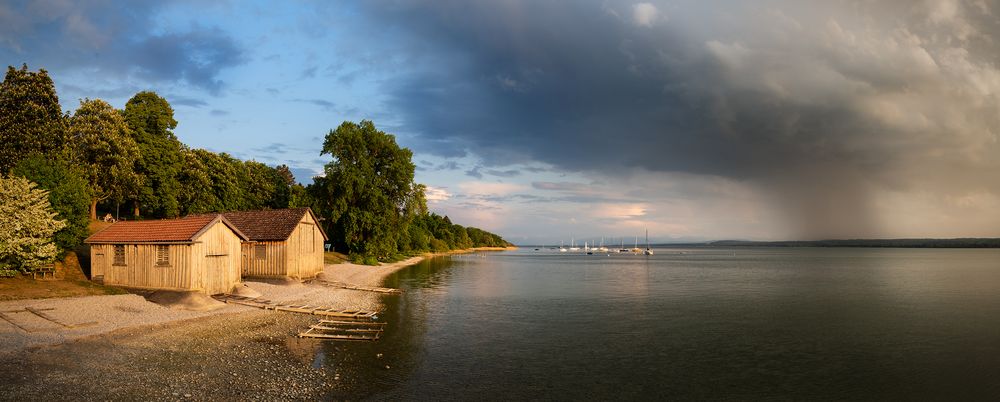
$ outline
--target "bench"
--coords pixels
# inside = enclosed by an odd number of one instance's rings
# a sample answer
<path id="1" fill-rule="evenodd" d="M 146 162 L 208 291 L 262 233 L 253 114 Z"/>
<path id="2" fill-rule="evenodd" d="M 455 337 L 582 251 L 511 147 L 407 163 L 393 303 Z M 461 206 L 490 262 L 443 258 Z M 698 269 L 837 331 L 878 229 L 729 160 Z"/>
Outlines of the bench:
<path id="1" fill-rule="evenodd" d="M 52 279 L 55 279 L 55 269 L 54 264 L 43 265 L 35 268 L 31 271 L 33 279 L 38 279 L 39 274 L 43 280 L 46 274 L 50 275 Z"/>

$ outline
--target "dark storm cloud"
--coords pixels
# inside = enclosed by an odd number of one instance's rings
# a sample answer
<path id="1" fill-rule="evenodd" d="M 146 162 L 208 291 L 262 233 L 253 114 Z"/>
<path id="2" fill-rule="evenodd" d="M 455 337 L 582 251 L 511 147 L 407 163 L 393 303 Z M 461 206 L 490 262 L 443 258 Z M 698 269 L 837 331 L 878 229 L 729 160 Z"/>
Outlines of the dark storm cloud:
<path id="1" fill-rule="evenodd" d="M 566 182 L 532 182 L 531 184 L 533 188 L 541 190 L 569 191 L 573 191 L 588 186 L 582 183 Z"/>
<path id="2" fill-rule="evenodd" d="M 0 59 L 12 64 L 28 63 L 33 68 L 94 73 L 105 78 L 133 78 L 155 82 L 182 82 L 217 94 L 224 84 L 218 77 L 222 70 L 245 62 L 244 52 L 234 39 L 217 28 L 194 26 L 184 30 L 176 31 L 157 26 L 156 14 L 165 2 L 134 2 L 122 3 L 98 1 L 73 2 L 55 1 L 14 1 L 0 4 Z"/>
<path id="3" fill-rule="evenodd" d="M 522 2 L 399 1 L 368 3 L 371 16 L 403 29 L 414 58 L 427 63 L 386 83 L 390 105 L 421 140 L 417 149 L 450 157 L 474 153 L 495 167 L 537 160 L 568 171 L 613 171 L 630 168 L 720 176 L 750 182 L 769 193 L 805 236 L 877 235 L 879 223 L 872 213 L 872 192 L 929 189 L 962 192 L 978 189 L 998 191 L 998 96 L 1000 89 L 998 26 L 998 3 L 943 1 L 915 3 L 909 1 L 804 3 L 791 1 L 745 2 L 658 2 L 651 4 L 600 1 Z"/>
<path id="4" fill-rule="evenodd" d="M 520 175 L 522 171 L 515 169 L 508 169 L 504 170 L 496 169 L 490 169 L 477 165 L 470 169 L 465 171 L 466 175 L 474 178 L 481 179 L 486 175 L 504 178 L 512 178 Z M 438 167 L 440 171 L 442 169 L 453 170 L 458 170 L 460 167 L 454 162 L 449 162 Z"/>
<path id="5" fill-rule="evenodd" d="M 485 173 L 494 176 L 506 178 L 518 177 L 521 173 L 521 171 L 516 169 L 509 169 L 505 170 L 495 169 L 488 169 L 483 171 Z"/>
<path id="6" fill-rule="evenodd" d="M 439 170 L 456 171 L 461 169 L 461 167 L 457 162 L 453 161 L 447 161 L 440 164 L 435 167 L 435 170 Z"/>
<path id="7" fill-rule="evenodd" d="M 469 170 L 465 171 L 465 175 L 478 179 L 482 179 L 483 175 L 481 171 L 482 168 L 479 166 L 477 166 Z"/>

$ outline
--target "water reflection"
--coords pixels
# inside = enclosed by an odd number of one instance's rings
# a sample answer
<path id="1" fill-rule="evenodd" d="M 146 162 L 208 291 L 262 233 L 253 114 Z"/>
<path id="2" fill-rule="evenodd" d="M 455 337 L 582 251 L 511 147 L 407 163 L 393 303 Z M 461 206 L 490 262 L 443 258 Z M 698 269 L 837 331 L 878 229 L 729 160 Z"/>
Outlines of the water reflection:
<path id="1" fill-rule="evenodd" d="M 338 371 L 350 386 L 330 397 L 342 399 L 369 397 L 380 399 L 642 399 L 656 397 L 679 399 L 886 399 L 999 396 L 994 379 L 1000 372 L 1000 250 L 750 249 L 658 250 L 653 257 L 628 255 L 594 256 L 524 251 L 432 259 L 402 271 L 388 280 L 388 285 L 407 290 L 403 296 L 386 296 L 384 319 L 389 323 L 383 340 L 367 344 L 327 343 L 310 356 L 329 370 Z"/>

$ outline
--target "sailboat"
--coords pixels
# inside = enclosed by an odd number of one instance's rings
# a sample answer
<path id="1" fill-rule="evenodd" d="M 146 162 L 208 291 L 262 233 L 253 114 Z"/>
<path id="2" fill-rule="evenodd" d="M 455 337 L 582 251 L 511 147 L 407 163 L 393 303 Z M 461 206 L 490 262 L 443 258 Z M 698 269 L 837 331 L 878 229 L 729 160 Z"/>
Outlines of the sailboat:
<path id="1" fill-rule="evenodd" d="M 564 246 L 562 240 L 559 249 L 560 252 L 566 252 L 567 250 Z"/>
<path id="2" fill-rule="evenodd" d="M 642 251 L 640 248 L 638 248 L 637 236 L 635 236 L 635 242 L 634 247 L 630 251 L 637 254 Z"/>
<path id="3" fill-rule="evenodd" d="M 597 248 L 598 251 L 603 252 L 608 252 L 608 248 L 604 246 L 604 237 L 602 237 L 601 242 L 601 244 L 599 248 Z"/>
<path id="4" fill-rule="evenodd" d="M 576 247 L 575 244 L 575 240 L 572 236 L 571 239 L 571 246 L 569 249 L 569 251 L 578 251 L 580 247 Z"/>
<path id="5" fill-rule="evenodd" d="M 628 252 L 629 250 L 624 248 L 624 237 L 622 237 L 621 240 L 621 246 L 619 250 L 618 249 L 619 253 L 621 253 Z"/>
<path id="6" fill-rule="evenodd" d="M 648 228 L 645 233 L 646 241 L 646 248 L 644 251 L 644 255 L 653 255 L 653 251 L 651 250 L 649 246 L 648 233 Z"/>

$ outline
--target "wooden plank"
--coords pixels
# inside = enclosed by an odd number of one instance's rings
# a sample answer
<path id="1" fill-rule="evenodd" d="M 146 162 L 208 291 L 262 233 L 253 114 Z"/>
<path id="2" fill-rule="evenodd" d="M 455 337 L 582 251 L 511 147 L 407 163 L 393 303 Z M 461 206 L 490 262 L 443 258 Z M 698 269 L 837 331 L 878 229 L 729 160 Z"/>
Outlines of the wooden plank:
<path id="1" fill-rule="evenodd" d="M 293 312 L 307 314 L 349 318 L 365 318 L 375 316 L 377 312 L 366 312 L 350 310 L 340 310 L 328 307 L 320 307 L 308 305 L 284 305 L 265 300 L 244 297 L 225 294 L 212 296 L 217 300 L 225 302 L 270 310 Z"/>
<path id="2" fill-rule="evenodd" d="M 324 334 L 316 333 L 304 332 L 297 334 L 301 337 L 319 338 L 324 339 L 345 340 L 372 341 L 380 339 L 376 336 L 350 335 L 340 335 Z"/>
<path id="3" fill-rule="evenodd" d="M 325 324 L 337 324 L 350 325 L 373 326 L 382 326 L 387 325 L 387 323 L 381 322 L 373 322 L 351 321 L 327 320 L 319 320 L 319 322 Z"/>
<path id="4" fill-rule="evenodd" d="M 25 307 L 25 310 L 34 314 L 42 318 L 62 326 L 69 329 L 88 326 L 96 325 L 98 322 L 90 322 L 74 324 L 66 324 L 54 318 L 43 312 L 46 311 L 53 310 L 52 308 L 46 309 L 38 309 L 30 307 Z"/>
<path id="5" fill-rule="evenodd" d="M 18 324 L 4 314 L 0 312 L 0 319 L 2 319 L 8 322 L 18 328 L 26 332 L 33 332 L 22 326 Z"/>
<path id="6" fill-rule="evenodd" d="M 389 294 L 400 294 L 404 292 L 401 289 L 367 286 L 334 281 L 329 281 L 318 279 L 309 282 L 314 282 L 320 285 L 330 287 L 334 287 L 352 290 L 366 291 Z"/>
<path id="7" fill-rule="evenodd" d="M 346 332 L 352 332 L 375 333 L 380 333 L 385 331 L 382 329 L 360 328 L 348 328 L 330 327 L 319 325 L 313 325 L 309 327 L 312 329 L 329 331 Z"/>

